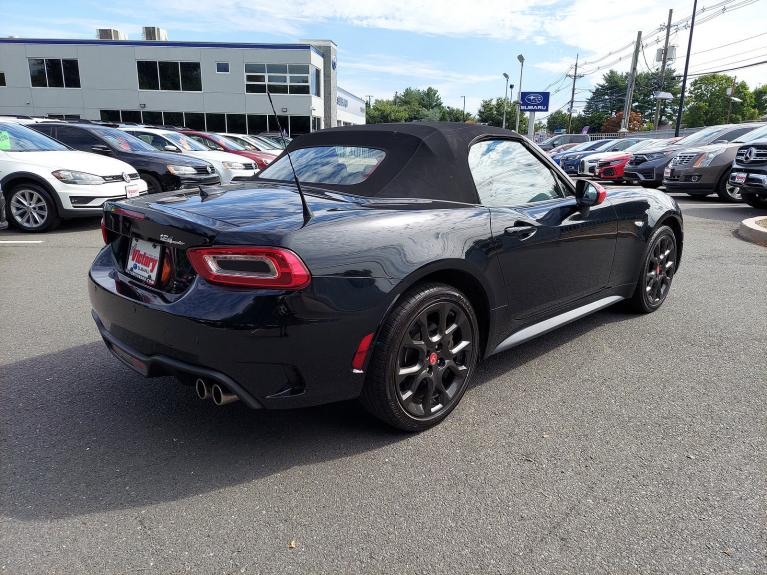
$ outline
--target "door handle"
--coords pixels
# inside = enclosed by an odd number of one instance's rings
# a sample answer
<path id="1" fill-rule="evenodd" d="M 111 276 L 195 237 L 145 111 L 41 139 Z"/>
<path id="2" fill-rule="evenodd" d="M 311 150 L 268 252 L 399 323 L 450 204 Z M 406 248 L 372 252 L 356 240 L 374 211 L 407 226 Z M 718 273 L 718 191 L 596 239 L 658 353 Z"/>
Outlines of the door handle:
<path id="1" fill-rule="evenodd" d="M 505 229 L 505 234 L 524 240 L 528 239 L 534 235 L 537 231 L 537 227 L 522 221 L 513 223 L 515 224 Z"/>

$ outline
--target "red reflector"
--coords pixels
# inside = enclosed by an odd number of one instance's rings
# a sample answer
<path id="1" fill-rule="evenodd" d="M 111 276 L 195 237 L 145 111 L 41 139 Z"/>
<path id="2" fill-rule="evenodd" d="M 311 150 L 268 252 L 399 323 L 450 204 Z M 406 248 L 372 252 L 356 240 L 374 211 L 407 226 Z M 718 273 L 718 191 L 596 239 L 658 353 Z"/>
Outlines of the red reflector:
<path id="1" fill-rule="evenodd" d="M 145 216 L 143 213 L 119 207 L 112 209 L 112 213 L 117 214 L 115 215 L 120 215 L 134 219 L 140 220 L 144 220 Z"/>
<path id="2" fill-rule="evenodd" d="M 105 220 L 102 216 L 100 224 L 102 236 L 103 240 L 105 244 L 109 244 L 108 233 L 105 223 Z"/>
<path id="3" fill-rule="evenodd" d="M 208 282 L 235 286 L 298 290 L 309 285 L 311 278 L 310 272 L 300 258 L 292 251 L 282 248 L 258 247 L 230 247 L 196 248 L 187 251 L 188 258 L 197 273 Z"/>
<path id="4" fill-rule="evenodd" d="M 362 338 L 354 355 L 352 363 L 352 369 L 362 371 L 368 351 L 373 339 L 374 333 L 370 333 Z"/>

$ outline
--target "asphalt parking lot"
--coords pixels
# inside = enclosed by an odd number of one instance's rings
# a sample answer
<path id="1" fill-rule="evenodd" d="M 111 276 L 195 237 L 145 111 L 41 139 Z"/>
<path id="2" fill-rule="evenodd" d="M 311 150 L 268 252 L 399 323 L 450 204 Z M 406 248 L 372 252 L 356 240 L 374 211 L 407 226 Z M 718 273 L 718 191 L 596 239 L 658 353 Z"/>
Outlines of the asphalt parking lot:
<path id="1" fill-rule="evenodd" d="M 353 403 L 289 412 L 253 412 L 238 404 L 219 409 L 168 379 L 144 380 L 109 356 L 92 322 L 85 285 L 88 266 L 102 244 L 97 221 L 68 222 L 54 233 L 36 236 L 0 231 L 0 572 L 13 574 L 122 572 L 193 573 L 731 573 L 767 573 L 767 250 L 733 235 L 741 219 L 758 214 L 754 208 L 680 196 L 686 227 L 685 252 L 669 298 L 659 313 L 637 317 L 612 308 L 486 361 L 458 409 L 442 425 L 417 436 L 398 435 L 369 418 Z"/>

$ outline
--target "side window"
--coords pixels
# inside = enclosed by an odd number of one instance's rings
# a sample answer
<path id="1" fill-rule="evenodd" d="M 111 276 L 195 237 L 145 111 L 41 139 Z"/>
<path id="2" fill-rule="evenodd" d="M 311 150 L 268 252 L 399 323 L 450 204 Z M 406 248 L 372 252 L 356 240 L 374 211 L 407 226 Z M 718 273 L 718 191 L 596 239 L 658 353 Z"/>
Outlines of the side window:
<path id="1" fill-rule="evenodd" d="M 72 127 L 62 126 L 57 127 L 57 139 L 74 148 L 82 150 L 89 150 L 92 146 L 102 144 L 97 137 L 84 130 Z"/>
<path id="2" fill-rule="evenodd" d="M 754 129 L 754 126 L 749 127 L 739 128 L 723 134 L 716 138 L 718 140 L 725 140 L 731 142 L 736 139 L 740 136 Z"/>
<path id="3" fill-rule="evenodd" d="M 194 135 L 189 136 L 200 143 L 201 143 L 211 150 L 219 151 L 223 151 L 224 147 L 209 139 Z"/>
<path id="4" fill-rule="evenodd" d="M 511 206 L 543 201 L 564 197 L 559 183 L 548 167 L 542 163 L 521 143 L 509 140 L 486 140 L 474 144 L 469 151 L 469 166 L 482 204 L 491 207 Z"/>

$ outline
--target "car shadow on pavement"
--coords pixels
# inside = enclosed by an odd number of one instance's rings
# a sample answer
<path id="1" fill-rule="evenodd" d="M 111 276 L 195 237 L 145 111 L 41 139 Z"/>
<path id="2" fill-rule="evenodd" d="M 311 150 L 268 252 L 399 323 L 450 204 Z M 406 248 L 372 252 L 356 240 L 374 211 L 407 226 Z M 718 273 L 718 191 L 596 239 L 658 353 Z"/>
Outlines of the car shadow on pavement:
<path id="1" fill-rule="evenodd" d="M 112 357 L 100 341 L 0 367 L 0 516 L 29 520 L 51 520 L 116 509 L 126 509 L 167 502 L 253 481 L 290 468 L 348 457 L 409 439 L 407 435 L 392 430 L 367 415 L 355 401 L 292 411 L 251 411 L 239 403 L 222 408 L 196 398 L 192 388 L 179 385 L 173 378 L 142 379 Z M 492 358 L 478 369 L 474 387 L 480 386 L 604 324 L 631 319 L 629 314 L 605 311 Z"/>

